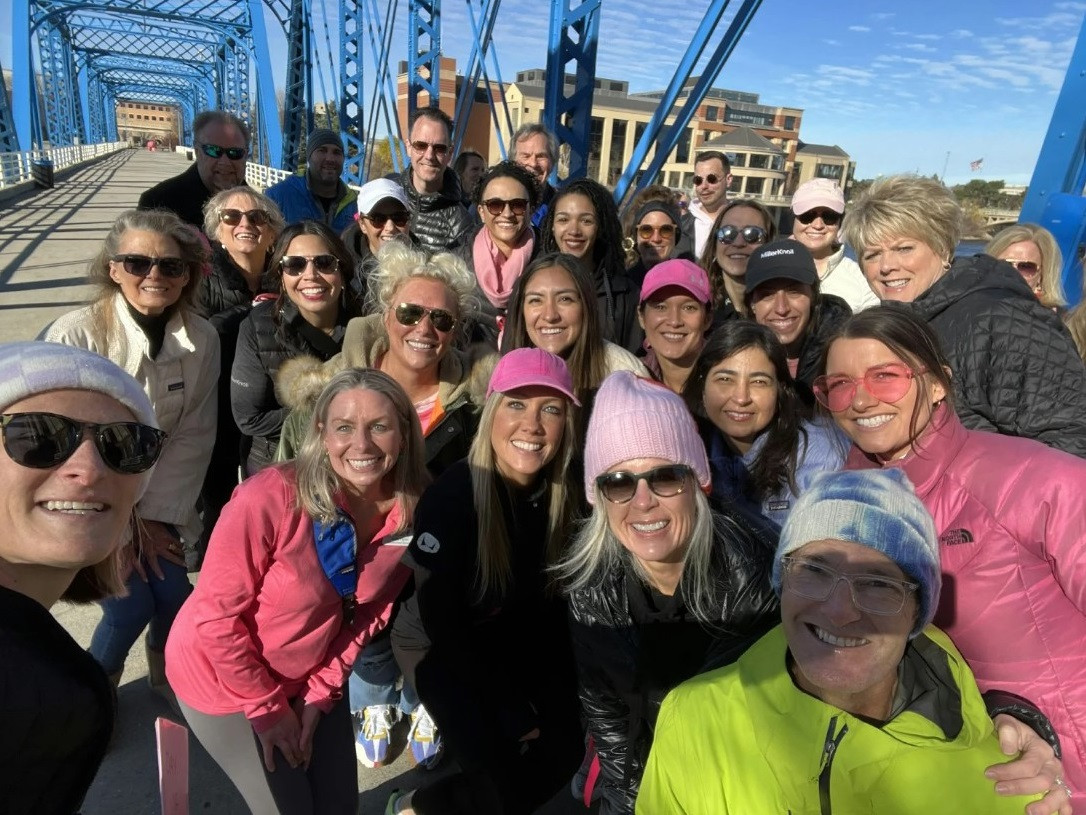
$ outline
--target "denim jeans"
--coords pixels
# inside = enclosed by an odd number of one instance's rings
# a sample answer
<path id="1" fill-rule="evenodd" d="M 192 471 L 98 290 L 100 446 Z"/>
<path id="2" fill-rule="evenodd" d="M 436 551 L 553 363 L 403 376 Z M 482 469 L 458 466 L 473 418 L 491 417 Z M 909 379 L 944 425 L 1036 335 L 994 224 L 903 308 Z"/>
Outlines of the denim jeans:
<path id="1" fill-rule="evenodd" d="M 149 648 L 158 651 L 163 650 L 174 619 L 193 588 L 188 579 L 186 568 L 159 558 L 164 578 L 160 579 L 144 565 L 149 581 L 145 583 L 134 570 L 126 583 L 128 596 L 108 598 L 100 602 L 104 615 L 94 632 L 89 650 L 108 675 L 119 673 L 132 646 L 145 627 L 150 623 L 147 641 Z"/>
<path id="2" fill-rule="evenodd" d="M 405 680 L 401 680 L 401 673 L 392 651 L 391 639 L 387 629 L 363 648 L 356 660 L 348 680 L 350 710 L 355 713 L 371 705 L 398 705 L 403 714 L 409 714 L 418 707 L 419 701 L 415 691 Z"/>

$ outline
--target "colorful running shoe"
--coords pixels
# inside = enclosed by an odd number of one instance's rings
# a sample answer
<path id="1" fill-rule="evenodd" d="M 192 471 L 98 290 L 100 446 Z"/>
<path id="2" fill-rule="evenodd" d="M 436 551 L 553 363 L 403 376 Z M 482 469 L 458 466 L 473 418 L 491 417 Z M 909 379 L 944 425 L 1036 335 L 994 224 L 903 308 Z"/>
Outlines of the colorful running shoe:
<path id="1" fill-rule="evenodd" d="M 375 705 L 364 708 L 361 714 L 361 721 L 356 738 L 356 755 L 359 762 L 370 768 L 383 766 L 387 759 L 392 729 L 401 716 L 398 707 L 391 705 Z"/>
<path id="2" fill-rule="evenodd" d="M 442 741 L 435 722 L 423 706 L 419 705 L 411 714 L 411 725 L 408 737 L 412 761 L 425 769 L 432 769 L 437 766 L 442 755 Z"/>

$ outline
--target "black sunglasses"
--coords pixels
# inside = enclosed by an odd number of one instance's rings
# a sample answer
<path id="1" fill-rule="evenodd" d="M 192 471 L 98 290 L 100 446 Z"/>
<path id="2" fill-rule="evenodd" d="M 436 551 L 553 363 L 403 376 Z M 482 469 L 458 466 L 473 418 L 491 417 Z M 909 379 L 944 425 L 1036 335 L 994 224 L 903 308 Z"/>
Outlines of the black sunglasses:
<path id="1" fill-rule="evenodd" d="M 225 154 L 228 159 L 233 160 L 241 160 L 247 156 L 247 147 L 232 147 L 228 148 L 212 144 L 200 144 L 201 151 L 207 156 L 214 159 L 220 158 Z"/>
<path id="2" fill-rule="evenodd" d="M 90 433 L 94 444 L 103 461 L 110 469 L 123 474 L 136 474 L 144 472 L 153 466 L 160 454 L 167 435 L 163 431 L 135 422 L 118 422 L 103 424 L 83 422 L 64 416 L 46 412 L 0 414 L 4 448 L 10 458 L 21 466 L 36 469 L 48 469 L 58 466 L 72 456 L 80 445 L 86 432 Z"/>
<path id="3" fill-rule="evenodd" d="M 640 481 L 645 480 L 650 490 L 658 497 L 672 497 L 683 492 L 692 473 L 691 468 L 681 465 L 665 465 L 638 473 L 619 471 L 605 473 L 597 478 L 597 487 L 605 499 L 612 503 L 621 504 L 627 503 L 633 499 Z"/>
<path id="4" fill-rule="evenodd" d="M 383 229 L 390 219 L 396 227 L 402 228 L 407 226 L 410 220 L 410 213 L 406 211 L 401 211 L 392 214 L 378 213 L 363 216 L 377 229 Z"/>
<path id="5" fill-rule="evenodd" d="M 321 254 L 313 256 L 287 255 L 282 257 L 279 264 L 283 273 L 292 276 L 301 275 L 311 262 L 318 273 L 330 273 L 338 270 L 339 260 L 332 254 Z"/>
<path id="6" fill-rule="evenodd" d="M 692 179 L 694 186 L 700 186 L 704 181 L 714 185 L 723 179 L 715 174 L 710 173 L 703 177 L 695 174 Z"/>
<path id="7" fill-rule="evenodd" d="M 499 216 L 504 212 L 507 204 L 515 217 L 524 215 L 527 210 L 528 204 L 528 200 L 523 198 L 507 199 L 503 199 L 495 197 L 482 201 L 482 203 L 491 216 Z"/>
<path id="8" fill-rule="evenodd" d="M 185 262 L 180 258 L 157 258 L 136 254 L 121 254 L 113 256 L 111 260 L 121 264 L 127 273 L 140 277 L 146 277 L 151 273 L 151 269 L 157 266 L 162 275 L 168 278 L 181 278 L 186 272 Z"/>
<path id="9" fill-rule="evenodd" d="M 750 244 L 764 243 L 767 240 L 768 234 L 766 230 L 757 226 L 748 226 L 740 228 L 731 225 L 727 225 L 718 229 L 716 233 L 716 238 L 718 242 L 726 244 L 733 244 L 738 237 L 742 237 L 745 243 Z"/>
<path id="10" fill-rule="evenodd" d="M 811 223 L 816 219 L 820 217 L 825 225 L 829 226 L 833 226 L 839 223 L 843 214 L 824 208 L 816 208 L 795 216 L 800 223 L 807 225 Z"/>
<path id="11" fill-rule="evenodd" d="M 251 225 L 258 227 L 266 225 L 270 221 L 270 216 L 268 212 L 262 209 L 254 209 L 246 211 L 230 208 L 220 209 L 218 215 L 220 222 L 233 227 L 240 224 L 242 217 L 245 217 Z"/>
<path id="12" fill-rule="evenodd" d="M 407 303 L 400 303 L 395 310 L 395 317 L 400 324 L 406 326 L 414 326 L 419 324 L 426 315 L 430 316 L 431 323 L 436 330 L 442 332 L 448 332 L 456 325 L 457 319 L 448 311 L 441 309 L 429 309 L 420 305 Z"/>

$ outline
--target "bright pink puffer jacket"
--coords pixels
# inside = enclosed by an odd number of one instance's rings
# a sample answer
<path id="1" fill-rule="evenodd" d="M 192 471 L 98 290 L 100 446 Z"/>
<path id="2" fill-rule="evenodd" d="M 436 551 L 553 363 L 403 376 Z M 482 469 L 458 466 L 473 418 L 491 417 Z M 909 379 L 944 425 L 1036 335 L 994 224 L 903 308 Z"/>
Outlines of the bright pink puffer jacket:
<path id="1" fill-rule="evenodd" d="M 941 404 L 909 455 L 888 465 L 904 469 L 934 519 L 938 534 L 944 581 L 935 624 L 947 632 L 968 662 L 982 691 L 997 689 L 1018 693 L 1041 708 L 1049 716 L 1061 739 L 1068 782 L 1076 793 L 1076 813 L 1086 792 L 1086 461 L 1031 440 L 965 429 L 952 410 Z M 849 469 L 871 468 L 879 466 L 854 445 L 845 464 Z"/>

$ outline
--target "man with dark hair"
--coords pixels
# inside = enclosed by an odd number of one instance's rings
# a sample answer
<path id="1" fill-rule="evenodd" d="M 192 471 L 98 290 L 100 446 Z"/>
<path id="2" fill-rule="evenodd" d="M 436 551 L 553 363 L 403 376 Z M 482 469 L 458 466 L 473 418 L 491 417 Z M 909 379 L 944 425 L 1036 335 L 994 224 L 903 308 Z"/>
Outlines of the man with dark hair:
<path id="1" fill-rule="evenodd" d="M 306 144 L 307 164 L 304 175 L 294 175 L 268 188 L 265 194 L 277 204 L 288 224 L 307 219 L 321 221 L 330 226 L 335 232 L 340 233 L 352 223 L 357 212 L 357 193 L 346 186 L 341 178 L 345 160 L 342 140 L 339 134 L 329 129 L 317 128 L 308 135 Z"/>
<path id="2" fill-rule="evenodd" d="M 730 163 L 726 155 L 722 152 L 713 150 L 697 154 L 695 158 L 693 183 L 696 198 L 691 203 L 682 225 L 683 234 L 694 234 L 694 256 L 700 258 L 716 217 L 726 203 L 728 186 L 731 180 Z M 688 226 L 693 228 L 688 233 Z"/>
<path id="3" fill-rule="evenodd" d="M 451 142 L 453 127 L 451 118 L 438 108 L 426 107 L 415 111 L 410 120 L 409 135 L 406 146 L 410 162 L 398 178 L 409 200 L 412 213 L 410 231 L 427 251 L 433 252 L 454 250 L 464 244 L 471 224 L 467 209 L 462 202 L 462 188 L 456 172 L 448 166 L 452 156 Z"/>
<path id="4" fill-rule="evenodd" d="M 541 188 L 540 204 L 533 214 L 532 224 L 537 227 L 542 223 L 556 189 L 549 183 L 549 177 L 558 160 L 558 144 L 556 136 L 540 123 L 527 123 L 518 128 L 511 138 L 513 160 L 526 169 L 535 177 Z"/>
<path id="5" fill-rule="evenodd" d="M 470 148 L 466 148 L 460 152 L 454 164 L 454 169 L 460 179 L 462 190 L 462 199 L 466 207 L 471 211 L 471 197 L 478 182 L 487 169 L 486 161 L 478 151 Z"/>
<path id="6" fill-rule="evenodd" d="M 183 220 L 199 229 L 204 225 L 203 206 L 216 192 L 245 184 L 245 171 L 251 133 L 246 123 L 234 114 L 223 111 L 204 111 L 195 118 L 193 125 L 195 163 L 180 175 L 166 180 L 144 192 L 138 202 L 138 209 L 166 209 L 174 212 Z"/>

